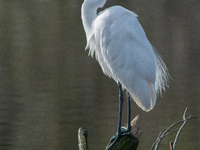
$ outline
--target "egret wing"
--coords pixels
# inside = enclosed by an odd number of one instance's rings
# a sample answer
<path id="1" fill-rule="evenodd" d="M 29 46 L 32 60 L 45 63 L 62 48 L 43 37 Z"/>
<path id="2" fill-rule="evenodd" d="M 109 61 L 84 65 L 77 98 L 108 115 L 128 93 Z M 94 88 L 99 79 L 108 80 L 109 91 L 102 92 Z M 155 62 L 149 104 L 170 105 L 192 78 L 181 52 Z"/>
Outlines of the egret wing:
<path id="1" fill-rule="evenodd" d="M 153 50 L 142 28 L 137 19 L 135 14 L 120 7 L 116 8 L 117 7 L 108 10 L 99 15 L 94 24 L 95 38 L 97 42 L 99 42 L 96 46 L 96 50 L 99 62 L 103 71 L 111 77 L 117 82 L 120 81 L 123 87 L 128 90 L 134 100 L 143 110 L 148 111 L 154 107 L 156 100 L 155 84 L 156 74 L 155 55 Z"/>

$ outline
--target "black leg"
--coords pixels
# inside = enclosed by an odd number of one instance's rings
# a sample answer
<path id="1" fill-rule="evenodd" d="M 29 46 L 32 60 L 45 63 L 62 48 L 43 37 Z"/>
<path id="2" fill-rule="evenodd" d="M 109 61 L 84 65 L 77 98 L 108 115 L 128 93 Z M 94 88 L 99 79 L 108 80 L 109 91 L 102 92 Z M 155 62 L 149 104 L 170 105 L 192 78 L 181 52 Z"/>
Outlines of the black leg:
<path id="1" fill-rule="evenodd" d="M 131 128 L 130 125 L 131 111 L 131 101 L 129 92 L 127 92 L 127 105 L 128 113 L 126 114 L 128 114 L 127 118 L 128 116 L 127 121 L 127 132 L 130 132 Z"/>
<path id="2" fill-rule="evenodd" d="M 119 137 L 121 134 L 121 121 L 122 115 L 123 101 L 123 93 L 122 89 L 121 84 L 122 83 L 118 82 L 119 90 L 119 112 L 118 121 L 118 125 L 117 136 Z"/>
<path id="3" fill-rule="evenodd" d="M 127 92 L 127 128 L 124 130 L 120 132 L 125 133 L 132 131 L 131 130 L 130 124 L 131 110 L 131 101 L 129 92 Z"/>
<path id="4" fill-rule="evenodd" d="M 121 84 L 122 83 L 118 82 L 119 90 L 119 110 L 118 123 L 117 134 L 114 135 L 111 139 L 107 147 L 107 150 L 108 150 L 115 144 L 117 140 L 121 135 L 121 121 L 122 115 L 123 101 L 123 93 L 122 89 Z M 109 144 L 112 143 L 111 145 Z M 114 143 L 113 141 L 114 139 Z"/>
<path id="5" fill-rule="evenodd" d="M 120 136 L 126 136 L 131 134 L 129 133 L 131 129 L 130 123 L 131 107 L 130 102 L 131 104 L 130 99 L 131 101 L 129 92 L 127 92 L 127 128 L 125 130 L 121 130 L 121 122 L 122 116 L 123 100 L 123 94 L 122 87 L 120 82 L 118 82 L 119 90 L 119 112 L 118 123 L 117 134 L 114 135 L 111 139 L 107 147 L 107 150 L 109 150 L 116 142 Z"/>

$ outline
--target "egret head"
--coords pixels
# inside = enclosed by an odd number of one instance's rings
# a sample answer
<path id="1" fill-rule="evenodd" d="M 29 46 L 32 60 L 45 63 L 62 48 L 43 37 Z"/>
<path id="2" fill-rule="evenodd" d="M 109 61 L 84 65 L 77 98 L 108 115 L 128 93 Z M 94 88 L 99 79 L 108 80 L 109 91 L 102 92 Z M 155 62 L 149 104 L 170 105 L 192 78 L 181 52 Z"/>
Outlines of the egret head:
<path id="1" fill-rule="evenodd" d="M 102 8 L 105 4 L 107 0 L 84 0 L 84 3 L 88 3 L 86 4 L 91 8 L 96 8 L 94 9 L 98 8 Z"/>

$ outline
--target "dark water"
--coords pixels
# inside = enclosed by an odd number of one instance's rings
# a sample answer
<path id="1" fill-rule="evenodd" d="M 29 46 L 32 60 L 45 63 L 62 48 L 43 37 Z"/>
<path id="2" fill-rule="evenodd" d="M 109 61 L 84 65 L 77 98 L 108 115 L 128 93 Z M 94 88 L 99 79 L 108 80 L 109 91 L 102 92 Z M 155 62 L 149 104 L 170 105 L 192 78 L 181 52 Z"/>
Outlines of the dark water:
<path id="1" fill-rule="evenodd" d="M 82 1 L 76 0 L 67 1 L 63 0 L 56 1 L 52 0 L 47 0 L 11 1 L 1 0 L 0 3 L 0 149 L 19 150 L 58 149 L 62 150 L 67 149 L 74 150 L 78 149 L 77 138 L 77 132 L 79 127 L 83 126 L 88 130 L 89 136 L 89 145 L 90 149 L 100 150 L 105 148 L 110 138 L 116 131 L 117 125 L 118 103 L 118 88 L 115 82 L 104 75 L 103 74 L 97 62 L 88 55 L 84 50 L 86 43 L 85 34 L 81 23 L 80 12 Z M 170 0 L 166 1 L 162 0 L 151 1 L 139 0 L 128 0 L 118 1 L 110 0 L 107 6 L 118 4 L 132 10 L 138 14 L 141 23 L 146 32 L 149 39 L 159 52 L 169 69 L 173 79 L 170 83 L 170 88 L 163 94 L 163 98 L 158 98 L 157 103 L 154 109 L 148 113 L 144 112 L 132 102 L 132 118 L 138 114 L 140 115 L 140 126 L 143 133 L 140 139 L 138 150 L 150 149 L 151 145 L 156 139 L 159 132 L 174 122 L 182 119 L 182 115 L 185 108 L 189 107 L 187 115 L 192 114 L 199 117 L 200 111 L 200 28 L 200 4 L 199 0 L 193 0 L 189 1 L 183 0 Z M 200 129 L 199 131 L 200 119 L 199 118 L 189 121 L 183 129 L 177 143 L 177 149 L 186 149 L 199 150 L 200 146 Z M 160 149 L 169 149 L 168 143 L 174 139 L 175 134 L 173 134 L 162 141 Z M 123 125 L 126 121 L 126 108 L 125 106 L 123 117 Z"/>

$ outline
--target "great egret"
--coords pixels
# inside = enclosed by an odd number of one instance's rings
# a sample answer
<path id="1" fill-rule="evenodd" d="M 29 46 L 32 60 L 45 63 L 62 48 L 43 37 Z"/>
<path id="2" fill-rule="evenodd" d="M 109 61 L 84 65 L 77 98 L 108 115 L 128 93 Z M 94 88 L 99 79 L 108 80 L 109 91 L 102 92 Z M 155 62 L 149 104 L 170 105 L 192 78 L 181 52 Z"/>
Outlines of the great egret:
<path id="1" fill-rule="evenodd" d="M 120 6 L 115 6 L 108 8 L 101 12 L 97 14 L 97 9 L 102 8 L 105 4 L 107 0 L 84 0 L 82 7 L 81 14 L 83 26 L 86 34 L 87 42 L 86 49 L 89 49 L 89 55 L 93 56 L 95 53 L 96 58 L 100 65 L 104 74 L 114 79 L 118 83 L 120 96 L 119 97 L 119 111 L 118 128 L 116 136 L 116 140 L 121 134 L 121 118 L 123 99 L 123 93 L 122 89 L 126 89 L 128 94 L 128 125 L 126 133 L 130 131 L 130 95 L 138 106 L 145 111 L 150 111 L 155 105 L 157 97 L 156 94 L 162 92 L 168 84 L 169 74 L 166 66 L 154 48 L 150 43 L 147 38 L 145 33 L 137 18 L 137 14 L 124 8 Z"/>

